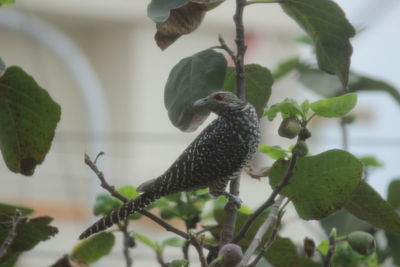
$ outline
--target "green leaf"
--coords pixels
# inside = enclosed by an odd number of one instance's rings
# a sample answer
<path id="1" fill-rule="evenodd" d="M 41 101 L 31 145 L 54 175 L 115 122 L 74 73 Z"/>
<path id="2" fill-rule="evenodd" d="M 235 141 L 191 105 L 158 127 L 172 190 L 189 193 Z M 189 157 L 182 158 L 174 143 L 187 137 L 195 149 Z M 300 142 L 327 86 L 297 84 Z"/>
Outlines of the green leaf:
<path id="1" fill-rule="evenodd" d="M 181 260 L 174 260 L 170 263 L 171 267 L 182 267 L 186 266 L 189 262 L 190 261 L 183 259 L 179 259 Z"/>
<path id="2" fill-rule="evenodd" d="M 291 117 L 299 116 L 303 116 L 303 112 L 301 108 L 295 100 L 291 99 L 286 99 L 280 103 L 272 105 L 269 109 L 265 110 L 264 115 L 265 117 L 266 115 L 271 122 L 275 117 L 276 117 L 278 113 L 281 113 L 283 119 Z"/>
<path id="3" fill-rule="evenodd" d="M 322 240 L 318 246 L 317 245 L 317 249 L 324 257 L 327 253 L 329 248 L 329 241 L 327 240 Z"/>
<path id="4" fill-rule="evenodd" d="M 322 72 L 318 70 L 309 68 L 303 64 L 299 64 L 298 70 L 300 75 L 299 80 L 304 86 L 318 94 L 325 97 L 329 97 L 336 96 L 344 92 L 342 87 L 339 81 L 333 77 Z M 392 85 L 384 81 L 365 76 L 352 72 L 351 72 L 349 76 L 349 83 L 348 87 L 350 92 L 374 91 L 378 91 L 386 92 L 393 97 L 394 100 L 400 105 L 400 94 L 398 90 Z"/>
<path id="5" fill-rule="evenodd" d="M 310 104 L 310 108 L 319 116 L 324 117 L 342 117 L 354 108 L 357 102 L 357 94 L 353 93 L 349 93 L 341 96 L 335 97 L 330 98 L 317 101 Z"/>
<path id="6" fill-rule="evenodd" d="M 41 164 L 50 148 L 55 132 L 56 125 L 60 119 L 60 106 L 52 100 L 47 91 L 43 89 L 36 83 L 32 77 L 27 74 L 19 67 L 14 66 L 6 69 L 5 73 L 0 79 L 0 148 L 4 159 L 9 169 L 14 172 L 26 175 L 32 175 L 37 164 Z"/>
<path id="7" fill-rule="evenodd" d="M 184 243 L 185 243 L 183 239 L 177 237 L 173 237 L 168 239 L 167 239 L 162 242 L 163 247 L 164 246 L 181 247 L 182 247 Z"/>
<path id="8" fill-rule="evenodd" d="M 258 148 L 259 151 L 265 154 L 273 159 L 280 159 L 288 157 L 288 155 L 287 150 L 285 150 L 278 146 L 271 146 L 263 144 L 260 144 Z"/>
<path id="9" fill-rule="evenodd" d="M 341 9 L 335 2 L 328 0 L 286 0 L 280 4 L 284 11 L 298 23 L 307 33 L 312 39 L 315 45 L 318 64 L 320 69 L 332 74 L 338 76 L 342 83 L 343 88 L 347 88 L 348 78 L 350 63 L 350 59 L 352 52 L 352 47 L 349 39 L 355 35 L 355 30 L 346 18 L 344 13 Z"/>
<path id="10" fill-rule="evenodd" d="M 333 266 L 338 266 L 355 267 L 359 266 L 359 258 L 360 258 L 359 254 L 358 254 L 352 250 L 350 246 L 346 243 L 342 245 L 336 246 L 332 261 L 333 262 Z"/>
<path id="11" fill-rule="evenodd" d="M 272 76 L 274 81 L 276 81 L 281 78 L 285 76 L 289 73 L 297 69 L 300 63 L 298 57 L 294 57 L 280 63 L 277 68 L 277 69 L 273 71 Z"/>
<path id="12" fill-rule="evenodd" d="M 113 233 L 107 232 L 102 232 L 84 240 L 78 243 L 73 249 L 71 253 L 71 258 L 81 261 L 88 264 L 91 264 L 96 262 L 103 257 L 110 253 L 115 243 L 115 237 Z"/>
<path id="13" fill-rule="evenodd" d="M 397 101 L 398 104 L 400 104 L 400 94 L 398 90 L 392 85 L 386 82 L 381 80 L 355 74 L 356 73 L 351 73 L 350 76 L 350 86 L 349 84 L 350 91 L 381 91 L 386 92 L 393 97 L 393 99 Z"/>
<path id="14" fill-rule="evenodd" d="M 364 231 L 368 232 L 373 228 L 370 224 L 356 217 L 347 211 L 342 209 L 324 218 L 319 221 L 322 227 L 327 235 L 328 235 L 333 227 L 337 230 L 337 235 L 340 236 L 346 235 L 354 231 Z"/>
<path id="15" fill-rule="evenodd" d="M 148 6 L 147 11 L 147 16 L 155 22 L 153 23 L 160 23 L 166 21 L 170 14 L 170 11 L 177 8 L 182 6 L 191 1 L 192 0 L 171 0 L 167 1 L 163 0 L 152 0 Z"/>
<path id="16" fill-rule="evenodd" d="M 148 237 L 144 235 L 137 232 L 133 233 L 134 237 L 139 240 L 146 245 L 155 250 L 158 250 L 159 248 L 157 244 Z"/>
<path id="17" fill-rule="evenodd" d="M 212 50 L 205 50 L 194 55 L 183 59 L 171 70 L 165 87 L 164 96 L 164 102 L 167 109 L 169 117 L 174 126 L 183 131 L 193 131 L 209 116 L 209 111 L 205 109 L 194 109 L 193 104 L 196 100 L 203 98 L 216 91 L 221 90 L 224 80 L 226 69 L 226 61 L 223 55 Z"/>
<path id="18" fill-rule="evenodd" d="M 400 208 L 400 179 L 396 179 L 391 181 L 388 187 L 387 198 L 388 203 L 390 203 L 390 205 L 397 209 Z"/>
<path id="19" fill-rule="evenodd" d="M 117 191 L 124 196 L 129 199 L 133 199 L 139 196 L 139 193 L 137 192 L 135 187 L 131 186 L 126 186 L 119 188 Z"/>
<path id="20" fill-rule="evenodd" d="M 369 185 L 366 182 L 362 181 L 358 187 L 344 205 L 345 209 L 357 217 L 375 226 L 385 230 L 393 233 L 400 234 L 400 217 L 397 213 L 395 209 L 386 201 Z"/>
<path id="21" fill-rule="evenodd" d="M 393 262 L 395 265 L 396 266 L 400 266 L 400 253 L 398 253 L 400 250 L 400 239 L 399 235 L 393 234 L 389 232 L 385 232 L 385 234 L 387 241 L 387 248 L 393 260 Z"/>
<path id="22" fill-rule="evenodd" d="M 382 167 L 384 166 L 382 162 L 379 161 L 376 157 L 372 156 L 362 156 L 364 157 L 359 157 L 360 161 L 367 167 Z"/>
<path id="23" fill-rule="evenodd" d="M 16 236 L 13 241 L 13 242 L 7 251 L 7 253 L 0 261 L 0 266 L 14 266 L 12 265 L 7 265 L 3 262 L 7 262 L 7 264 L 11 264 L 16 261 L 21 252 L 29 251 L 35 247 L 39 242 L 48 240 L 53 236 L 58 233 L 57 228 L 49 225 L 52 220 L 52 218 L 45 216 L 41 217 L 37 217 L 32 219 L 22 218 L 17 225 L 16 230 Z M 11 218 L 7 221 L 1 221 L 0 223 L 7 227 L 0 227 L 0 244 L 4 244 L 3 243 L 10 230 L 11 224 Z"/>
<path id="24" fill-rule="evenodd" d="M 304 115 L 305 113 L 305 116 L 308 112 L 310 108 L 310 104 L 308 100 L 306 100 L 302 102 L 301 106 L 300 106 L 303 112 Z"/>
<path id="25" fill-rule="evenodd" d="M 109 195 L 110 194 L 105 194 L 100 194 L 96 196 L 96 201 L 93 210 L 94 215 L 99 216 L 104 216 L 108 214 L 108 213 L 122 205 L 122 201 L 119 200 Z"/>
<path id="26" fill-rule="evenodd" d="M 276 240 L 272 244 L 268 250 L 265 257 L 268 261 L 270 263 L 274 266 L 279 267 L 300 267 L 300 261 L 296 246 L 294 244 L 289 238 L 284 238 L 277 236 Z"/>
<path id="27" fill-rule="evenodd" d="M 7 5 L 11 5 L 15 3 L 15 0 L 0 0 L 0 6 Z"/>
<path id="28" fill-rule="evenodd" d="M 31 215 L 34 211 L 33 209 L 25 207 L 12 205 L 4 203 L 0 203 L 0 216 L 10 216 L 12 217 L 15 213 L 16 209 L 20 211 L 22 216 L 27 216 Z"/>
<path id="29" fill-rule="evenodd" d="M 252 104 L 256 109 L 258 116 L 261 117 L 264 111 L 266 105 L 271 94 L 271 87 L 273 83 L 272 75 L 268 69 L 257 64 L 250 64 L 245 66 L 246 98 L 248 102 Z M 223 90 L 230 91 L 236 94 L 236 82 L 235 69 L 232 67 L 228 67 L 227 70 L 223 87 Z"/>
<path id="30" fill-rule="evenodd" d="M 346 151 L 333 149 L 314 156 L 310 156 L 299 158 L 289 183 L 281 192 L 281 194 L 288 197 L 293 203 L 300 217 L 306 220 L 316 219 L 320 219 L 325 217 L 339 209 L 345 204 L 346 200 L 350 198 L 360 182 L 363 171 L 363 165 L 356 157 Z M 269 173 L 270 183 L 273 188 L 280 182 L 286 173 L 289 166 L 289 161 L 285 160 L 279 160 L 274 163 Z"/>

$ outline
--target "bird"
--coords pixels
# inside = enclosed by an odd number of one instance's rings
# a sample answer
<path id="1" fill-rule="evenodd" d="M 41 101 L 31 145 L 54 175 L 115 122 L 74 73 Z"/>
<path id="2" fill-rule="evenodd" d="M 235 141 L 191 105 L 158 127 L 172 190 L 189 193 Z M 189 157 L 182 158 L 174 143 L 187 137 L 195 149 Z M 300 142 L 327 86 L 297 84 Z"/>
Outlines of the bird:
<path id="1" fill-rule="evenodd" d="M 238 177 L 242 168 L 249 162 L 257 150 L 260 138 L 260 123 L 255 109 L 253 105 L 239 98 L 235 94 L 228 91 L 217 91 L 194 102 L 193 109 L 205 108 L 216 114 L 217 118 L 212 121 L 191 143 L 168 169 L 161 175 L 138 186 L 137 191 L 141 193 L 137 198 L 129 200 L 93 224 L 80 235 L 78 239 L 83 239 L 108 228 L 134 213 L 142 210 L 148 205 L 161 197 L 180 192 L 188 192 L 209 187 L 210 195 L 217 197 L 224 195 L 235 200 L 235 196 L 225 191 L 229 181 Z"/>

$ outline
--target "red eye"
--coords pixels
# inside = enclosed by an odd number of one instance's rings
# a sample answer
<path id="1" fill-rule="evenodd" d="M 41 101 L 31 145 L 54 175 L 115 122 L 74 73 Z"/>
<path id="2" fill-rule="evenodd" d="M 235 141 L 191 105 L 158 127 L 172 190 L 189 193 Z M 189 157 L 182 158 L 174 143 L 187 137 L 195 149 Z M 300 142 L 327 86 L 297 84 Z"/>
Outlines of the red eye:
<path id="1" fill-rule="evenodd" d="M 218 95 L 217 93 L 214 97 L 214 99 L 220 101 L 224 99 L 224 94 L 220 93 Z"/>

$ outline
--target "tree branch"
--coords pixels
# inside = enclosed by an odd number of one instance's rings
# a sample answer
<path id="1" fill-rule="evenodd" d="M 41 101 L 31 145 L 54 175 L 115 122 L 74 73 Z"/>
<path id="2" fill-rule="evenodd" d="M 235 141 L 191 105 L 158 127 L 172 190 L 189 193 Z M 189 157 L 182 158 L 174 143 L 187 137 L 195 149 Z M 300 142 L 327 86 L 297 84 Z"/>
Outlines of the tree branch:
<path id="1" fill-rule="evenodd" d="M 194 246 L 198 253 L 200 262 L 201 263 L 201 267 L 208 267 L 208 265 L 205 257 L 203 251 L 204 240 L 203 237 L 200 243 L 195 236 L 191 234 L 190 235 L 190 241 L 193 246 Z"/>
<path id="2" fill-rule="evenodd" d="M 124 220 L 122 223 L 122 225 L 118 224 L 119 228 L 123 234 L 124 239 L 123 244 L 123 252 L 125 259 L 126 265 L 127 267 L 131 267 L 133 263 L 133 262 L 132 258 L 130 254 L 130 250 L 131 244 L 130 244 L 132 236 L 129 234 L 128 229 L 129 220 Z"/>
<path id="3" fill-rule="evenodd" d="M 237 49 L 237 54 L 233 57 L 235 65 L 236 75 L 236 85 L 237 93 L 238 97 L 244 100 L 246 99 L 245 77 L 244 72 L 244 56 L 246 51 L 246 47 L 244 37 L 243 12 L 246 4 L 246 0 L 236 0 L 236 8 L 235 13 L 233 18 L 234 20 L 236 31 L 236 36 L 235 41 Z M 223 226 L 221 232 L 220 247 L 227 243 L 231 242 L 235 228 L 236 223 L 237 211 L 237 205 L 233 201 L 229 201 L 225 207 L 225 218 Z M 238 197 L 240 190 L 240 174 L 238 177 L 230 182 L 230 193 Z"/>
<path id="4" fill-rule="evenodd" d="M 293 155 L 290 161 L 288 169 L 285 175 L 280 184 L 277 185 L 267 200 L 251 215 L 250 215 L 248 219 L 240 231 L 234 239 L 233 241 L 234 243 L 238 243 L 242 238 L 244 238 L 248 230 L 252 224 L 257 218 L 257 217 L 261 215 L 263 211 L 275 203 L 275 198 L 284 187 L 289 184 L 291 178 L 293 174 L 294 168 L 297 162 L 297 156 Z"/>
<path id="5" fill-rule="evenodd" d="M 7 254 L 8 249 L 14 240 L 17 234 L 16 233 L 16 229 L 18 224 L 21 220 L 21 212 L 18 210 L 16 210 L 12 219 L 11 228 L 1 247 L 0 248 L 0 258 L 1 258 Z"/>
<path id="6" fill-rule="evenodd" d="M 107 191 L 114 197 L 120 200 L 125 203 L 130 200 L 122 195 L 117 191 L 116 191 L 114 186 L 109 185 L 106 181 L 104 175 L 98 168 L 94 162 L 92 161 L 88 155 L 85 155 L 85 164 L 89 166 L 96 175 L 101 182 L 101 187 Z M 161 226 L 166 230 L 174 233 L 178 235 L 187 240 L 190 240 L 190 236 L 186 233 L 178 229 L 160 218 L 146 210 L 142 210 L 138 212 L 147 217 Z M 203 247 L 209 250 L 216 248 L 212 244 L 204 243 Z"/>
<path id="7" fill-rule="evenodd" d="M 247 264 L 247 263 L 250 259 L 250 258 L 254 253 L 258 246 L 261 244 L 263 237 L 267 231 L 278 219 L 278 217 L 279 209 L 285 197 L 281 195 L 274 204 L 268 216 L 268 217 L 258 230 L 256 234 L 248 248 L 242 260 L 242 265 Z"/>
<path id="8" fill-rule="evenodd" d="M 271 234 L 270 238 L 268 239 L 263 247 L 260 251 L 256 258 L 246 267 L 256 267 L 257 263 L 258 263 L 265 253 L 271 246 L 275 240 L 280 226 L 282 217 L 283 217 L 284 211 L 279 211 L 281 212 L 278 212 L 277 218 L 275 221 L 274 227 Z M 284 204 L 283 207 L 285 206 Z"/>

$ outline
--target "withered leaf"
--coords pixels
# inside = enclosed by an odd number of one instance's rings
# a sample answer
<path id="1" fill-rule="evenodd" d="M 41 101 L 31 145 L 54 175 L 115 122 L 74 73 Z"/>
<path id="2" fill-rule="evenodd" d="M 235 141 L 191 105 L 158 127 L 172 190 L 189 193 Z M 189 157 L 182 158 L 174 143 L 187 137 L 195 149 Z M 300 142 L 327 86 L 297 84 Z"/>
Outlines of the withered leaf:
<path id="1" fill-rule="evenodd" d="M 157 31 L 155 35 L 155 40 L 158 46 L 163 50 L 170 46 L 173 43 L 181 36 L 193 32 L 201 23 L 205 15 L 206 11 L 206 7 L 202 4 L 197 3 L 193 2 L 190 2 L 185 5 L 175 9 L 172 9 L 170 15 L 167 20 L 157 25 Z"/>

